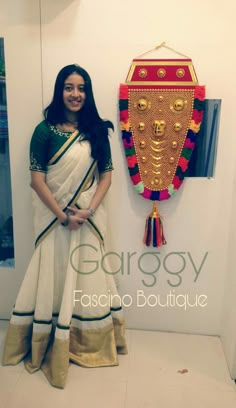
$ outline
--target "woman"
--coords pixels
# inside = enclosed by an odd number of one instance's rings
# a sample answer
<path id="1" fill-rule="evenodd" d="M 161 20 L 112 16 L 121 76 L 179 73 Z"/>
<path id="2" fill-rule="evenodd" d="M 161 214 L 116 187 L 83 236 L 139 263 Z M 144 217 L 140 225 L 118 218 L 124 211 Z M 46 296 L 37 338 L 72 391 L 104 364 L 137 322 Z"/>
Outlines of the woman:
<path id="1" fill-rule="evenodd" d="M 31 139 L 30 154 L 31 184 L 33 191 L 34 216 L 36 237 L 36 248 L 28 268 L 12 314 L 5 345 L 3 364 L 16 364 L 25 358 L 25 367 L 31 373 L 41 368 L 52 385 L 64 388 L 70 360 L 84 367 L 112 366 L 118 364 L 117 353 L 127 353 L 124 335 L 124 320 L 119 296 L 104 253 L 105 215 L 102 201 L 110 186 L 112 165 L 108 135 L 108 129 L 113 127 L 111 122 L 102 120 L 97 111 L 93 95 L 91 80 L 87 72 L 77 65 L 70 65 L 63 68 L 57 76 L 52 103 L 44 110 L 45 120 L 37 126 Z"/>

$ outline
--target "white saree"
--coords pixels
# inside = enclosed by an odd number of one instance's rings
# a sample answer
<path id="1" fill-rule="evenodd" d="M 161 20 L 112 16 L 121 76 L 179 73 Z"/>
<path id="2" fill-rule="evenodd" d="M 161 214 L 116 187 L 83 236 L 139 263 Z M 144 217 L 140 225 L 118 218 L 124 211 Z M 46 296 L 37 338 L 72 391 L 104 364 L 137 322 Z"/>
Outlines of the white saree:
<path id="1" fill-rule="evenodd" d="M 71 231 L 62 226 L 33 191 L 34 214 L 36 238 L 36 248 L 27 270 L 13 310 L 6 339 L 3 357 L 3 364 L 17 364 L 24 359 L 26 369 L 31 373 L 41 369 L 52 385 L 63 388 L 65 384 L 70 360 L 84 367 L 112 366 L 118 364 L 117 353 L 126 354 L 124 319 L 120 300 L 112 274 L 107 273 L 109 266 L 105 264 L 103 239 L 105 234 L 106 216 L 102 203 L 93 217 L 83 224 L 79 230 Z M 91 158 L 89 142 L 79 140 L 78 134 L 74 133 L 50 161 L 48 166 L 47 183 L 58 203 L 64 211 L 68 205 L 76 205 L 80 208 L 87 208 L 97 188 L 97 183 L 94 173 L 96 162 Z"/>

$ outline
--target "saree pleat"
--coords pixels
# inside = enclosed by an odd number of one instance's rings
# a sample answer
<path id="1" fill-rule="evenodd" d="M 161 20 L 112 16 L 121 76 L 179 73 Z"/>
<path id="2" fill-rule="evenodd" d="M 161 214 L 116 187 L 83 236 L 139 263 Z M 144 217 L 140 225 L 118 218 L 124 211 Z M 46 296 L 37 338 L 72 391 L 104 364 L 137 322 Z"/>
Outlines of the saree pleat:
<path id="1" fill-rule="evenodd" d="M 103 241 L 106 229 L 106 217 L 104 209 L 101 204 L 91 222 L 86 222 L 78 231 L 71 231 L 61 226 L 34 193 L 36 244 L 36 248 L 28 267 L 13 310 L 7 334 L 3 356 L 3 364 L 18 364 L 23 358 L 27 370 L 31 373 L 41 369 L 51 384 L 62 389 L 65 385 L 70 361 L 85 367 L 113 366 L 118 364 L 117 353 L 127 354 L 124 318 L 113 276 L 105 273 L 101 265 L 104 252 Z M 87 208 L 97 188 L 96 178 L 93 182 L 94 163 L 90 156 L 89 143 L 75 141 L 65 152 L 55 164 L 48 166 L 47 181 L 50 188 L 63 210 L 69 204 L 76 204 L 81 208 Z M 110 300 L 102 303 L 88 301 L 93 296 Z M 109 299 L 113 295 L 114 299 Z"/>

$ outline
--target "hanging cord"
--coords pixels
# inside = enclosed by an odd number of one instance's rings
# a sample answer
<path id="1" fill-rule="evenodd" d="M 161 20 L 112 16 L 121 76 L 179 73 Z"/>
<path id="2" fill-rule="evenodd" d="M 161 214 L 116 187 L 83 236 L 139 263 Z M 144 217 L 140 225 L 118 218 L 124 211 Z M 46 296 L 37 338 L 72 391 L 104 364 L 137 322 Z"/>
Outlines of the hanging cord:
<path id="1" fill-rule="evenodd" d="M 168 46 L 167 46 L 165 42 L 162 42 L 162 43 L 158 45 L 152 49 L 142 54 L 135 58 L 140 58 L 153 51 L 158 50 L 163 47 L 164 48 L 168 49 L 181 56 L 189 59 L 191 58 L 189 57 L 184 54 L 179 52 L 172 48 Z"/>

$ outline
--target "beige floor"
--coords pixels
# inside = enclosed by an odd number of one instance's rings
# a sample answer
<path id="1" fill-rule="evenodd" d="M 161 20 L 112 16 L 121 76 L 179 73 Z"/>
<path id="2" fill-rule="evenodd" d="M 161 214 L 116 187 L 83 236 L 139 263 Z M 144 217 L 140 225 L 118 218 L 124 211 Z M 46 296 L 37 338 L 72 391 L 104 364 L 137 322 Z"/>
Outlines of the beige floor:
<path id="1" fill-rule="evenodd" d="M 53 408 L 75 407 L 82 408 L 180 408 L 236 408 L 236 387 L 229 375 L 220 340 L 216 337 L 128 330 L 127 334 L 129 349 L 129 355 L 119 357 L 120 366 L 108 368 L 87 369 L 71 364 L 66 388 L 62 390 L 51 387 L 41 371 L 31 375 L 26 372 L 22 364 L 15 367 L 0 367 L 0 408 L 45 408 L 49 406 Z M 7 322 L 0 321 L 0 354 L 2 354 L 2 344 L 6 332 Z M 178 371 L 186 368 L 189 372 L 182 373 Z"/>

